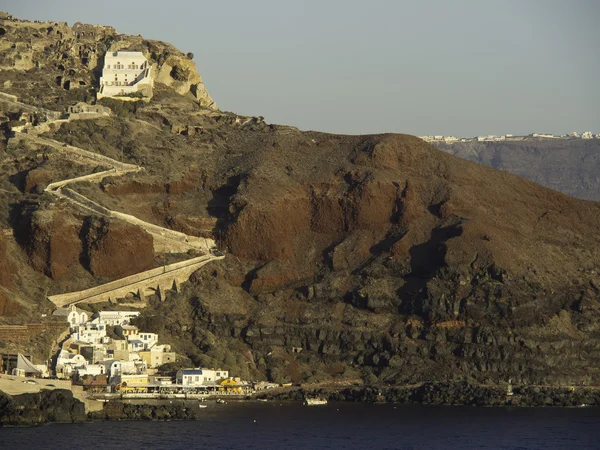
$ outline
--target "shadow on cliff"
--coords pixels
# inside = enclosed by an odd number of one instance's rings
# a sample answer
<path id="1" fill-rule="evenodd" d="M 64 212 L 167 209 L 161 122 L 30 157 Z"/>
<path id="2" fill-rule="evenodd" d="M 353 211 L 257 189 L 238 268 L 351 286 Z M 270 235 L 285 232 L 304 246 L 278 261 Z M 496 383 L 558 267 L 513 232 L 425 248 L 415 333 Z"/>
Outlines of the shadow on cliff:
<path id="1" fill-rule="evenodd" d="M 222 235 L 225 230 L 228 223 L 235 219 L 230 212 L 229 206 L 234 195 L 236 194 L 242 179 L 241 175 L 237 175 L 228 178 L 226 183 L 212 192 L 213 196 L 211 200 L 209 200 L 207 207 L 207 211 L 211 217 L 218 219 L 213 230 L 213 235 L 219 240 L 221 239 Z"/>
<path id="2" fill-rule="evenodd" d="M 401 314 L 415 314 L 423 316 L 427 309 L 426 301 L 427 295 L 427 282 L 442 268 L 446 266 L 445 260 L 447 249 L 445 243 L 451 239 L 460 236 L 463 230 L 459 223 L 443 227 L 433 229 L 429 240 L 421 244 L 413 246 L 409 252 L 411 260 L 410 259 L 411 272 L 404 277 L 405 283 L 397 292 L 401 301 L 399 309 Z"/>

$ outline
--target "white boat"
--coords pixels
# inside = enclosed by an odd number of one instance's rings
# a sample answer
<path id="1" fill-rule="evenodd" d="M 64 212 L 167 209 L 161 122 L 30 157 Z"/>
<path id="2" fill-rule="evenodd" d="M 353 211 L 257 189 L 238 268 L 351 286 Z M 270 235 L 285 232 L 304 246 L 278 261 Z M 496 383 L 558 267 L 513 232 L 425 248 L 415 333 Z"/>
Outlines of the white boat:
<path id="1" fill-rule="evenodd" d="M 328 404 L 327 399 L 318 397 L 320 398 L 306 398 L 303 405 L 310 406 L 324 405 Z"/>
<path id="2" fill-rule="evenodd" d="M 198 407 L 201 408 L 207 408 L 207 405 L 201 404 L 199 404 Z"/>

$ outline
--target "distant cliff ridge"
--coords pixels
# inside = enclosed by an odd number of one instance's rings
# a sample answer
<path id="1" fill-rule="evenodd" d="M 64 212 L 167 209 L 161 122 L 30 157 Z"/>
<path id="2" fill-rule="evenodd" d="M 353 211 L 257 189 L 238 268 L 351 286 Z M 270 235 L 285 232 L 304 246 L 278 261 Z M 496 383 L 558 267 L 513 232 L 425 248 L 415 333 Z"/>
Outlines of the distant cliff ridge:
<path id="1" fill-rule="evenodd" d="M 456 141 L 452 142 L 432 141 L 433 145 L 446 152 L 459 157 L 518 175 L 571 196 L 589 200 L 600 201 L 600 139 L 560 139 L 526 138 L 521 140 L 492 141 L 486 142 L 469 141 L 465 142 Z"/>

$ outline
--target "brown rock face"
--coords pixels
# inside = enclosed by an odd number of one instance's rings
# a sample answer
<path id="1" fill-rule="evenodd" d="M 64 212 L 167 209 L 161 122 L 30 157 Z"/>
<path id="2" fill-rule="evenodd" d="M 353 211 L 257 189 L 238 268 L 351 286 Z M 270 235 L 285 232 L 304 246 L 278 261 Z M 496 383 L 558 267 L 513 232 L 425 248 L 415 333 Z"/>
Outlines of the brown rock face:
<path id="1" fill-rule="evenodd" d="M 592 271 L 598 260 L 594 256 L 600 244 L 600 208 L 599 204 L 573 199 L 520 178 L 448 156 L 414 137 L 398 135 L 355 137 L 315 135 L 311 146 L 265 147 L 255 154 L 252 168 L 240 177 L 240 183 L 230 200 L 228 220 L 222 223 L 222 241 L 235 256 L 269 263 L 250 274 L 252 290 L 261 291 L 318 278 L 324 270 L 356 275 L 375 263 L 381 268 L 380 279 L 395 278 L 396 288 L 388 290 L 396 306 L 407 312 L 421 313 L 425 311 L 448 320 L 465 308 L 465 299 L 474 293 L 471 280 L 481 274 L 490 273 L 544 286 L 545 292 L 578 289 L 570 283 L 584 271 Z M 438 276 L 447 271 L 445 285 L 453 300 L 446 293 L 443 310 L 431 307 L 425 297 L 440 289 Z"/>
<path id="2" fill-rule="evenodd" d="M 79 279 L 86 269 L 95 277 L 101 277 L 115 279 L 123 277 L 152 268 L 154 257 L 152 236 L 140 228 L 121 221 L 114 220 L 86 218 L 83 222 L 66 211 L 54 210 L 37 210 L 24 216 L 21 238 L 33 268 L 73 289 L 70 282 Z"/>
<path id="3" fill-rule="evenodd" d="M 51 182 L 55 179 L 56 175 L 48 170 L 38 168 L 33 170 L 29 171 L 25 179 L 25 184 L 24 188 L 25 192 L 32 192 L 36 190 L 40 192 Z"/>
<path id="4" fill-rule="evenodd" d="M 75 217 L 63 211 L 53 210 L 38 210 L 31 215 L 27 234 L 29 238 L 26 249 L 33 267 L 54 279 L 68 278 L 72 270 L 79 267 L 79 259 L 82 249 L 79 233 L 81 224 Z"/>
<path id="5" fill-rule="evenodd" d="M 14 283 L 12 279 L 12 275 L 14 272 L 14 267 L 9 260 L 6 238 L 2 235 L 0 235 L 0 316 L 14 316 L 22 309 L 18 302 L 17 302 L 12 299 L 13 295 L 11 291 L 14 287 Z"/>
<path id="6" fill-rule="evenodd" d="M 152 268 L 154 262 L 153 239 L 151 235 L 139 227 L 117 220 L 97 219 L 99 220 L 88 220 L 84 226 L 84 233 L 85 260 L 89 270 L 94 276 L 115 279 L 134 274 Z"/>

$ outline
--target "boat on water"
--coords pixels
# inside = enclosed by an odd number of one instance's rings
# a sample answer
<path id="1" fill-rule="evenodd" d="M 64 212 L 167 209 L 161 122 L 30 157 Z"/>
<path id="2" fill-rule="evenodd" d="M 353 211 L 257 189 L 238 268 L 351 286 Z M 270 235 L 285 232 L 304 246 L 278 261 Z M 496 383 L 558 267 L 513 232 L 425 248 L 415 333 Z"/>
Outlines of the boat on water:
<path id="1" fill-rule="evenodd" d="M 207 405 L 203 404 L 199 404 L 198 407 L 201 408 L 207 408 Z"/>
<path id="2" fill-rule="evenodd" d="M 327 405 L 327 399 L 319 397 L 315 398 L 306 398 L 303 405 L 310 406 Z"/>

